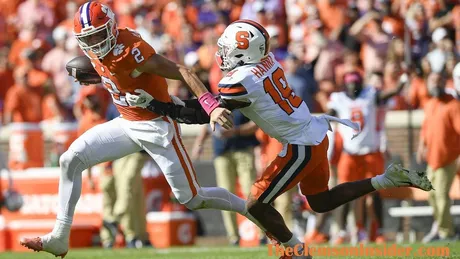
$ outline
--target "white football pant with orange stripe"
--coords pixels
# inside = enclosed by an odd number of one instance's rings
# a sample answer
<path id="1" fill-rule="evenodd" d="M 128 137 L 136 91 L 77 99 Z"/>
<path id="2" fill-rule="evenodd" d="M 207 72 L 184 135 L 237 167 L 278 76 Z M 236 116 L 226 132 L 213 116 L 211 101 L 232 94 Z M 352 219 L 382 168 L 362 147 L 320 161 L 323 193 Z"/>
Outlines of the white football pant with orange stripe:
<path id="1" fill-rule="evenodd" d="M 103 162 L 115 160 L 143 149 L 155 160 L 164 174 L 174 194 L 180 203 L 184 204 L 190 209 L 212 208 L 222 210 L 234 211 L 246 216 L 245 201 L 224 189 L 216 187 L 209 187 L 201 188 L 197 181 L 195 171 L 180 138 L 180 129 L 177 123 L 168 118 L 159 118 L 149 121 L 129 121 L 122 118 L 118 118 L 92 128 L 79 137 L 60 158 L 61 174 L 59 188 L 59 207 L 56 224 L 53 232 L 41 238 L 43 245 L 43 249 L 56 255 L 62 254 L 68 250 L 68 241 L 75 208 L 81 193 L 82 179 L 82 171 L 87 168 Z"/>

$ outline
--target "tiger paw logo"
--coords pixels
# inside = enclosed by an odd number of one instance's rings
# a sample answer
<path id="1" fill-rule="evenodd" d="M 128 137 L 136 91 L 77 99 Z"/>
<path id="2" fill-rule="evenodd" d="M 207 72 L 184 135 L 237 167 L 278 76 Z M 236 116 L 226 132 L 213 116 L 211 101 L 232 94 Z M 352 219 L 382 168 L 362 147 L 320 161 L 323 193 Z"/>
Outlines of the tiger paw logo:
<path id="1" fill-rule="evenodd" d="M 116 56 L 120 55 L 122 53 L 125 46 L 122 44 L 117 44 L 114 48 L 113 55 Z"/>

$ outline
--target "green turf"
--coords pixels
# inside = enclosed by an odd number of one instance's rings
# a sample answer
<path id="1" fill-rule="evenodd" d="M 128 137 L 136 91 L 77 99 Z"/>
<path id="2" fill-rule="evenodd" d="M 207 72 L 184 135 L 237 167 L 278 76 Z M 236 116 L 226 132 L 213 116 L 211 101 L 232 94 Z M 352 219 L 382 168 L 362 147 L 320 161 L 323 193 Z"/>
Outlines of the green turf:
<path id="1" fill-rule="evenodd" d="M 72 249 L 66 257 L 66 259 L 129 259 L 131 258 L 140 259 L 158 258 L 161 259 L 224 259 L 248 259 L 279 258 L 275 256 L 268 256 L 267 247 L 249 248 L 227 247 L 202 247 L 195 246 L 193 247 L 179 247 L 167 249 L 125 249 L 105 250 L 97 248 L 89 249 Z M 0 253 L 0 259 L 50 259 L 55 257 L 43 252 L 38 253 Z M 451 256 L 443 258 L 460 258 L 460 241 L 453 243 L 435 243 L 429 247 L 440 246 L 449 247 Z M 374 256 L 359 257 L 355 256 L 318 256 L 314 258 L 332 259 L 333 258 L 391 258 L 442 258 L 438 256 L 428 257 L 412 256 L 394 257 L 384 256 L 380 257 Z M 398 245 L 401 247 L 411 247 L 414 251 L 423 245 L 419 244 L 408 244 L 406 245 Z"/>

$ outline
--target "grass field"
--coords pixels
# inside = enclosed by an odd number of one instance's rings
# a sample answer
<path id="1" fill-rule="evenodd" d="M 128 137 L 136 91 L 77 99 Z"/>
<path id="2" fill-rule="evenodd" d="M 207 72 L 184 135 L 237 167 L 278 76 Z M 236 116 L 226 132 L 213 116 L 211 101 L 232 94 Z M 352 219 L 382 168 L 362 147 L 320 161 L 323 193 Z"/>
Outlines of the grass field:
<path id="1" fill-rule="evenodd" d="M 89 249 L 75 249 L 70 251 L 66 258 L 67 259 L 148 259 L 152 258 L 165 259 L 250 259 L 279 258 L 276 256 L 268 256 L 267 247 L 247 248 L 243 248 L 223 246 L 215 247 L 193 246 L 195 247 L 181 247 L 166 249 L 125 249 L 105 250 L 97 248 Z M 432 256 L 409 256 L 395 257 L 383 256 L 379 257 L 375 256 L 365 256 L 361 257 L 357 256 L 317 256 L 316 258 L 371 258 L 437 258 L 460 258 L 460 241 L 453 243 L 437 243 L 430 245 L 430 249 L 433 247 L 449 247 L 450 257 Z M 43 252 L 38 253 L 0 253 L 0 259 L 50 259 L 55 257 Z M 399 245 L 399 247 L 411 247 L 414 251 L 423 246 L 420 244 L 411 244 L 409 245 Z M 378 246 L 372 246 L 370 247 L 381 248 Z M 350 248 L 346 246 L 342 248 Z"/>

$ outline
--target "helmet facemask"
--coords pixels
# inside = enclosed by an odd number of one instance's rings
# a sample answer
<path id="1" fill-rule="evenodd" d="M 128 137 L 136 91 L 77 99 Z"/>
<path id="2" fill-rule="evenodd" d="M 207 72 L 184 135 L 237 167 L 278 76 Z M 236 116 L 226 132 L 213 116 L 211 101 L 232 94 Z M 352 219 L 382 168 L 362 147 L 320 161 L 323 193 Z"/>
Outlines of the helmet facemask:
<path id="1" fill-rule="evenodd" d="M 87 32 L 82 32 L 74 35 L 76 38 L 80 47 L 89 58 L 102 58 L 106 56 L 113 48 L 116 44 L 116 33 L 114 34 L 115 29 L 115 25 L 114 20 L 110 19 L 107 23 L 94 30 Z"/>
<path id="2" fill-rule="evenodd" d="M 219 66 L 222 71 L 229 71 L 236 67 L 237 63 L 233 62 L 230 57 L 230 55 L 236 48 L 237 47 L 230 44 L 225 43 L 222 37 L 220 38 L 219 38 L 217 43 L 218 47 L 218 49 L 216 53 L 216 60 Z"/>

